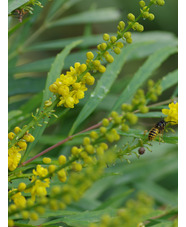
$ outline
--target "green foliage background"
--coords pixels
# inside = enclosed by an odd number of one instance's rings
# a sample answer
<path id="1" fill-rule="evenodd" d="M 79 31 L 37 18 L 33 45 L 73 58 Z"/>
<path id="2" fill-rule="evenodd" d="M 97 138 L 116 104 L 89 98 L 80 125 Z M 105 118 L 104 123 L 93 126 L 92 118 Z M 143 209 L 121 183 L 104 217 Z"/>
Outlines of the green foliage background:
<path id="1" fill-rule="evenodd" d="M 139 11 L 138 1 L 132 1 L 112 0 L 108 1 L 63 0 L 59 1 L 41 1 L 45 8 L 34 7 L 33 15 L 26 15 L 21 24 L 16 17 L 9 17 L 10 28 L 9 33 L 9 131 L 17 125 L 22 126 L 31 120 L 30 113 L 40 106 L 45 97 L 49 98 L 48 84 L 54 81 L 61 72 L 66 70 L 77 61 L 83 63 L 86 59 L 86 51 L 91 50 L 95 53 L 96 45 L 102 41 L 102 33 L 106 32 L 110 34 L 115 33 L 118 21 L 122 19 L 126 20 L 127 14 L 131 12 L 137 15 Z M 47 127 L 43 127 L 33 131 L 33 136 L 37 135 L 35 143 L 28 147 L 28 157 L 31 157 L 49 146 L 55 144 L 69 135 L 80 131 L 98 122 L 113 110 L 118 108 L 122 103 L 130 101 L 137 89 L 145 86 L 145 82 L 149 78 L 156 80 L 165 77 L 162 82 L 163 92 L 158 102 L 177 97 L 177 1 L 168 0 L 163 8 L 152 8 L 156 18 L 154 22 L 142 21 L 145 28 L 143 33 L 133 34 L 133 43 L 123 48 L 122 54 L 115 56 L 115 61 L 107 67 L 106 73 L 102 75 L 96 74 L 97 82 L 86 92 L 86 96 L 73 110 L 58 110 L 59 119 L 52 119 Z M 106 170 L 106 175 L 97 182 L 86 193 L 80 201 L 71 205 L 68 212 L 62 216 L 56 212 L 48 212 L 41 218 L 51 224 L 64 222 L 69 226 L 87 226 L 86 220 L 96 220 L 100 215 L 99 210 L 106 211 L 115 209 L 125 204 L 126 200 L 134 197 L 138 191 L 143 191 L 154 198 L 157 208 L 163 207 L 170 211 L 177 209 L 177 192 L 178 188 L 177 181 L 177 139 L 176 134 L 165 134 L 165 143 L 152 142 L 152 153 L 147 151 L 138 161 L 135 154 L 129 158 L 132 163 L 120 161 Z M 138 115 L 140 120 L 134 131 L 127 132 L 117 145 L 122 147 L 127 141 L 131 144 L 133 138 L 146 129 L 149 130 L 162 116 L 161 109 L 166 106 L 159 105 L 151 109 L 150 113 Z M 59 154 L 68 154 L 72 145 L 78 145 L 82 143 L 82 135 L 46 154 L 56 160 Z M 172 226 L 168 219 L 163 219 L 153 226 Z M 14 6 L 13 1 L 9 0 L 10 12 L 20 6 Z M 53 216 L 59 216 L 57 221 L 49 222 Z M 41 162 L 38 158 L 34 163 Z M 107 89 L 102 89 L 103 83 Z M 94 91 L 94 97 L 90 96 Z M 13 182 L 16 186 L 18 181 Z"/>

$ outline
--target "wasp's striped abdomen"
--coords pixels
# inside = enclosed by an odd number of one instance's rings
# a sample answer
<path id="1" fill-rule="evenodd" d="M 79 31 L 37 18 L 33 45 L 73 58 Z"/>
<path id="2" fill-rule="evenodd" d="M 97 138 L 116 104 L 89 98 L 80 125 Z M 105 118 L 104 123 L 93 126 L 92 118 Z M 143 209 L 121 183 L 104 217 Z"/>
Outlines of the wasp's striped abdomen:
<path id="1" fill-rule="evenodd" d="M 148 137 L 149 141 L 150 140 L 156 139 L 155 138 L 159 133 L 159 129 L 154 127 L 150 130 Z"/>

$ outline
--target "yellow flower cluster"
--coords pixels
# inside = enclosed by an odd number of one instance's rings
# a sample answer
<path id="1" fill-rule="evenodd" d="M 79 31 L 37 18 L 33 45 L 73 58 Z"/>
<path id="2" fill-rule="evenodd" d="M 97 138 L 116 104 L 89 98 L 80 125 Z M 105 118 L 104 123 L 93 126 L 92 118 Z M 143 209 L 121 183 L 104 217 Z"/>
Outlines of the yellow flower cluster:
<path id="1" fill-rule="evenodd" d="M 44 178 L 48 173 L 48 172 L 47 168 L 42 167 L 41 165 L 37 165 L 36 170 L 34 168 L 33 173 L 33 174 L 31 182 L 35 182 L 35 184 L 30 188 L 24 190 L 25 193 L 31 193 L 31 198 L 34 202 L 36 197 L 36 196 L 41 197 L 46 196 L 47 194 L 46 188 L 49 187 L 50 183 L 50 179 L 48 178 L 46 178 L 42 181 L 39 179 L 36 178 L 39 177 Z"/>
<path id="2" fill-rule="evenodd" d="M 149 214 L 154 210 L 153 206 L 154 202 L 152 198 L 143 193 L 139 193 L 137 196 L 137 200 L 131 199 L 127 201 L 125 207 L 123 208 L 118 209 L 117 213 L 115 217 L 112 217 L 106 214 L 102 216 L 102 217 L 99 224 L 93 223 L 88 226 L 90 227 L 111 227 L 109 226 L 119 227 L 123 226 L 130 227 L 145 227 L 145 226 L 142 221 L 143 221 L 144 217 Z"/>
<path id="3" fill-rule="evenodd" d="M 14 146 L 10 147 L 8 150 L 8 168 L 11 172 L 12 171 L 16 169 L 21 158 L 21 154 L 20 153 L 21 151 L 25 151 L 27 147 L 27 142 L 33 142 L 35 139 L 29 132 L 28 130 L 22 137 L 19 141 L 16 142 Z M 21 129 L 19 127 L 15 127 L 13 132 L 8 133 L 8 138 L 9 140 L 13 140 L 20 131 L 21 133 Z"/>
<path id="4" fill-rule="evenodd" d="M 166 123 L 167 122 L 171 121 L 171 124 L 178 124 L 178 102 L 173 102 L 169 104 L 169 109 L 162 109 L 162 113 L 165 115 L 169 115 L 165 118 Z"/>
<path id="5" fill-rule="evenodd" d="M 59 95 L 60 96 L 60 100 L 58 104 L 58 106 L 64 105 L 67 108 L 74 108 L 74 105 L 78 103 L 80 99 L 84 98 L 84 93 L 87 89 L 86 84 L 90 85 L 94 84 L 94 77 L 88 72 L 86 72 L 87 68 L 87 65 L 76 62 L 74 65 L 74 67 L 70 67 L 70 71 L 67 71 L 65 75 L 64 74 L 60 75 L 60 78 L 57 78 L 55 82 L 51 85 L 50 84 L 49 90 L 54 93 Z M 84 74 L 83 73 L 85 74 L 82 79 L 80 75 Z"/>

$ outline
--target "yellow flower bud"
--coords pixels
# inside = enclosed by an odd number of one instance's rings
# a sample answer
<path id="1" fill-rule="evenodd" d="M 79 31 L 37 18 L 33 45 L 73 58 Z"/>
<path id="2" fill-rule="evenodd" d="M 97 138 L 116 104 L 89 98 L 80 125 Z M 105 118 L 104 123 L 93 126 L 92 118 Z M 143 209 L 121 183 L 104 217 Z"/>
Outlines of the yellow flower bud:
<path id="1" fill-rule="evenodd" d="M 17 143 L 20 148 L 24 150 L 26 150 L 27 146 L 27 143 L 23 141 L 20 141 Z"/>
<path id="2" fill-rule="evenodd" d="M 15 134 L 19 133 L 21 130 L 21 128 L 17 127 L 15 127 L 14 130 Z"/>
<path id="3" fill-rule="evenodd" d="M 66 156 L 62 155 L 61 154 L 58 158 L 58 161 L 60 165 L 64 165 L 66 162 Z"/>
<path id="4" fill-rule="evenodd" d="M 47 157 L 44 157 L 43 159 L 43 163 L 46 164 L 52 163 L 51 162 L 51 158 Z"/>
<path id="5" fill-rule="evenodd" d="M 86 53 L 87 59 L 92 60 L 94 57 L 94 55 L 91 51 Z"/>
<path id="6" fill-rule="evenodd" d="M 100 48 L 102 48 L 100 49 L 104 51 L 107 47 L 107 44 L 105 43 L 101 43 Z"/>
<path id="7" fill-rule="evenodd" d="M 110 38 L 109 34 L 105 33 L 103 36 L 103 40 L 106 41 L 108 41 Z"/>
<path id="8" fill-rule="evenodd" d="M 32 212 L 31 214 L 30 212 L 30 218 L 35 221 L 38 220 L 38 214 L 36 212 Z"/>
<path id="9" fill-rule="evenodd" d="M 145 1 L 140 1 L 139 4 L 141 8 L 142 6 L 142 9 L 145 5 Z"/>
<path id="10" fill-rule="evenodd" d="M 119 47 L 115 47 L 117 48 L 114 48 L 114 52 L 117 54 L 120 54 L 121 50 Z"/>
<path id="11" fill-rule="evenodd" d="M 152 19 L 153 21 L 155 17 L 154 14 L 150 13 L 149 13 L 148 19 L 152 21 Z"/>
<path id="12" fill-rule="evenodd" d="M 126 39 L 131 38 L 131 32 L 126 32 L 125 31 L 124 36 Z"/>
<path id="13" fill-rule="evenodd" d="M 106 118 L 105 117 L 102 121 L 102 125 L 106 127 L 109 125 L 109 120 Z"/>
<path id="14" fill-rule="evenodd" d="M 9 133 L 8 134 L 8 139 L 12 140 L 15 136 L 16 135 L 12 132 L 11 132 Z"/>
<path id="15" fill-rule="evenodd" d="M 104 73 L 106 70 L 105 66 L 101 65 L 98 67 L 98 71 L 101 73 Z"/>
<path id="16" fill-rule="evenodd" d="M 51 165 L 48 167 L 48 171 L 50 174 L 55 172 L 56 168 L 56 166 L 55 165 Z"/>
<path id="17" fill-rule="evenodd" d="M 129 13 L 127 17 L 129 21 L 130 20 L 131 21 L 135 21 L 135 16 L 131 13 Z"/>
<path id="18" fill-rule="evenodd" d="M 18 191 L 22 192 L 23 191 L 26 189 L 26 184 L 23 182 L 21 182 L 18 186 Z"/>
<path id="19" fill-rule="evenodd" d="M 113 44 L 114 43 L 117 41 L 117 37 L 115 36 L 111 36 L 110 40 Z"/>

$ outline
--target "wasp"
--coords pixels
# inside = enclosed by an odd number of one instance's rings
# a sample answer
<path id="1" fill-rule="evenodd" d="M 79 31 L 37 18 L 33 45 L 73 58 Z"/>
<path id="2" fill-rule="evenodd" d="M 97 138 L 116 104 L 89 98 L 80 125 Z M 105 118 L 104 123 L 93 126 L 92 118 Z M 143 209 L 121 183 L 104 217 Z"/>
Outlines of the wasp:
<path id="1" fill-rule="evenodd" d="M 158 122 L 154 125 L 154 126 L 150 131 L 148 135 L 148 138 L 150 141 L 155 139 L 158 134 L 163 132 L 167 123 L 171 122 L 175 122 L 173 121 L 169 121 L 167 122 L 163 120 L 162 120 Z"/>

